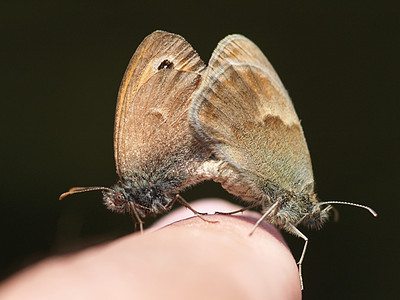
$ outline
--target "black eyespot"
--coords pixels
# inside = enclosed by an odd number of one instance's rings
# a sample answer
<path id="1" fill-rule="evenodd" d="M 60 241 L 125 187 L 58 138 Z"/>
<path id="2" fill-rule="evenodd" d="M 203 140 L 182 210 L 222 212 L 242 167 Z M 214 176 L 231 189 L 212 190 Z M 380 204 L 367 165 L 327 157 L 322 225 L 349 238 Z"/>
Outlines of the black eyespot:
<path id="1" fill-rule="evenodd" d="M 162 61 L 160 65 L 158 66 L 158 70 L 165 69 L 173 69 L 174 65 L 172 62 L 166 59 L 167 60 Z"/>
<path id="2" fill-rule="evenodd" d="M 215 154 L 213 154 L 215 153 L 211 154 L 210 159 L 213 160 L 218 160 Z"/>

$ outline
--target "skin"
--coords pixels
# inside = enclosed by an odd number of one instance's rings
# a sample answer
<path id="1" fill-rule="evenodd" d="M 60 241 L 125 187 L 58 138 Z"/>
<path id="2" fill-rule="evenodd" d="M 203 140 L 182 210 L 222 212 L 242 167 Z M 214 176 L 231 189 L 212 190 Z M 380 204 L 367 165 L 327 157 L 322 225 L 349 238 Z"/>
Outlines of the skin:
<path id="1" fill-rule="evenodd" d="M 71 255 L 49 258 L 15 275 L 0 285 L 0 299 L 7 299 L 237 299 L 301 299 L 301 287 L 296 263 L 278 230 L 267 224 L 260 226 L 250 238 L 249 233 L 259 215 L 253 212 L 246 212 L 237 216 L 221 215 L 208 215 L 203 218 L 217 223 L 206 222 L 195 216 L 186 208 L 180 208 L 161 219 L 143 235 L 135 233 L 105 244 L 89 248 Z M 194 203 L 192 207 L 201 212 L 232 211 L 239 208 L 225 201 L 209 199 Z"/>

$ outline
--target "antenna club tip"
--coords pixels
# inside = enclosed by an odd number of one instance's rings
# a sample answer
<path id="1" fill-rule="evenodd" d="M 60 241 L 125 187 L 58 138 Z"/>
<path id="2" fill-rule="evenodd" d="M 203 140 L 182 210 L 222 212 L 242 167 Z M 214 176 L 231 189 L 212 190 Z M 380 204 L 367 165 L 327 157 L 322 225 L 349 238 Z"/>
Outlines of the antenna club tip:
<path id="1" fill-rule="evenodd" d="M 376 211 L 369 207 L 366 207 L 366 209 L 374 216 L 372 217 L 376 217 L 374 218 L 378 217 L 378 213 Z"/>
<path id="2" fill-rule="evenodd" d="M 69 192 L 66 192 L 64 193 L 59 196 L 59 200 L 61 200 L 70 194 Z"/>

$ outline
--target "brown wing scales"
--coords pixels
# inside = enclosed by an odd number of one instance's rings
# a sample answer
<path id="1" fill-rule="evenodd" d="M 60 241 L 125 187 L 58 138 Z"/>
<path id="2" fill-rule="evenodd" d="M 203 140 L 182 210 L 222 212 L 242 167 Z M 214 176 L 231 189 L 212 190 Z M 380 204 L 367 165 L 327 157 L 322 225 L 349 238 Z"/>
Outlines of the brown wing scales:
<path id="1" fill-rule="evenodd" d="M 123 137 L 119 140 L 121 151 L 124 155 L 122 158 L 123 163 L 120 167 L 121 177 L 128 176 L 131 170 L 137 170 L 161 168 L 158 164 L 161 158 L 167 158 L 173 159 L 186 154 L 185 160 L 191 161 L 191 153 L 187 150 L 192 139 L 189 131 L 189 127 L 187 117 L 188 102 L 193 91 L 198 86 L 200 79 L 200 75 L 188 72 L 167 69 L 159 72 L 151 77 L 146 84 L 139 89 L 134 100 L 135 105 L 128 106 L 126 110 L 126 119 L 120 129 Z M 178 88 L 183 86 L 186 87 L 184 89 Z"/>
<path id="2" fill-rule="evenodd" d="M 313 188 L 313 175 L 307 145 L 297 116 L 292 103 L 278 76 L 273 69 L 271 65 L 262 53 L 250 40 L 238 35 L 234 35 L 226 38 L 220 42 L 211 59 L 209 68 L 195 97 L 191 119 L 198 134 L 207 140 L 211 140 L 211 145 L 221 158 L 229 162 L 238 169 L 248 174 L 260 188 L 272 183 L 287 190 L 300 191 L 305 188 Z"/>
<path id="3" fill-rule="evenodd" d="M 183 86 L 178 86 L 172 73 L 160 75 L 155 79 L 151 79 L 160 72 L 171 71 L 175 70 L 198 74 L 204 71 L 205 66 L 199 56 L 185 39 L 178 35 L 161 31 L 155 31 L 143 40 L 130 61 L 120 86 L 117 103 L 114 134 L 114 148 L 117 172 L 120 177 L 132 164 L 137 165 L 138 157 L 146 147 L 145 140 L 151 138 L 160 141 L 165 133 L 160 132 L 166 128 L 158 118 L 173 118 L 167 120 L 174 120 L 174 106 L 179 105 L 188 99 L 174 101 L 173 97 L 180 97 L 180 92 L 185 93 L 193 92 L 191 81 L 195 80 L 196 88 L 198 81 L 193 78 L 178 83 Z M 160 134 L 155 133 L 153 124 L 159 125 Z M 159 110 L 160 114 L 152 114 L 155 108 Z M 141 134 L 142 140 L 137 136 Z M 131 158 L 130 154 L 135 154 Z"/>

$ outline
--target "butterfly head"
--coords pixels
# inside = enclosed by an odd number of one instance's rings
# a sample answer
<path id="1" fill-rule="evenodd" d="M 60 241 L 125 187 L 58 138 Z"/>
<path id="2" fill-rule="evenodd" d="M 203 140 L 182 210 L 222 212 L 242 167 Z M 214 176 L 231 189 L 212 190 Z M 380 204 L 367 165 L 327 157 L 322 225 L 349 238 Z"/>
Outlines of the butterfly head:
<path id="1" fill-rule="evenodd" d="M 320 203 L 318 202 L 316 194 L 311 194 L 304 196 L 302 200 L 300 200 L 300 205 L 304 205 L 304 208 L 300 208 L 302 213 L 301 219 L 298 223 L 306 227 L 313 229 L 320 229 L 324 223 L 329 219 L 329 213 L 333 207 L 329 205 L 325 207 L 321 207 Z"/>
<path id="2" fill-rule="evenodd" d="M 328 220 L 330 210 L 333 208 L 329 205 L 323 209 L 317 199 L 316 194 L 312 193 L 297 194 L 292 192 L 286 192 L 281 194 L 272 201 L 273 203 L 280 202 L 276 207 L 276 211 L 271 213 L 268 221 L 274 225 L 284 229 L 290 229 L 293 225 L 297 227 L 300 224 L 306 227 L 314 229 L 320 229 L 324 223 Z"/>
<path id="3" fill-rule="evenodd" d="M 124 213 L 137 214 L 143 217 L 155 215 L 164 212 L 169 208 L 168 204 L 170 204 L 173 200 L 169 194 L 164 192 L 161 186 L 156 184 L 152 184 L 146 181 L 137 180 L 133 181 L 129 180 L 120 180 L 111 189 L 103 190 L 103 199 L 107 208 L 118 213 Z"/>

